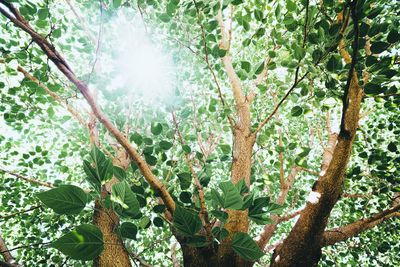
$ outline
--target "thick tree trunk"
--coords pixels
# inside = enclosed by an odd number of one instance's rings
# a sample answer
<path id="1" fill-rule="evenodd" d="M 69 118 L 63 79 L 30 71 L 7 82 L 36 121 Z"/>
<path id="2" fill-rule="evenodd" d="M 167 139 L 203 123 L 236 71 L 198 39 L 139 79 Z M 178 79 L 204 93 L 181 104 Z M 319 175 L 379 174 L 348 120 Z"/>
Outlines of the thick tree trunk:
<path id="1" fill-rule="evenodd" d="M 104 249 L 100 256 L 93 261 L 93 267 L 111 267 L 115 266 L 122 267 L 132 267 L 128 253 L 120 238 L 115 231 L 119 224 L 119 218 L 112 209 L 108 209 L 102 205 L 100 201 L 96 199 L 95 205 L 95 209 L 93 217 L 93 223 L 102 231 L 104 243 Z M 124 150 L 119 150 L 116 157 L 113 160 L 113 164 L 122 168 L 125 169 L 129 166 L 130 161 Z M 114 176 L 110 181 L 103 186 L 102 193 L 103 200 L 111 191 L 112 186 L 119 181 Z"/>
<path id="2" fill-rule="evenodd" d="M 122 241 L 115 231 L 119 223 L 118 217 L 113 210 L 105 208 L 101 205 L 98 199 L 95 204 L 95 209 L 93 217 L 93 223 L 100 228 L 101 232 L 102 231 L 104 243 L 104 249 L 100 256 L 94 260 L 93 265 L 95 267 L 109 267 L 116 266 L 127 267 L 131 267 L 128 253 L 122 243 Z"/>
<path id="3" fill-rule="evenodd" d="M 359 85 L 355 70 L 351 75 L 348 96 L 350 105 L 343 111 L 343 121 L 336 146 L 330 164 L 325 173 L 321 173 L 321 175 L 313 188 L 313 192 L 314 200 L 309 200 L 305 208 L 296 224 L 282 245 L 278 246 L 273 255 L 271 266 L 316 266 L 321 256 L 321 246 L 325 227 L 326 227 L 331 210 L 339 198 L 341 193 L 347 164 L 351 154 L 352 146 L 358 125 L 359 113 L 363 91 Z"/>

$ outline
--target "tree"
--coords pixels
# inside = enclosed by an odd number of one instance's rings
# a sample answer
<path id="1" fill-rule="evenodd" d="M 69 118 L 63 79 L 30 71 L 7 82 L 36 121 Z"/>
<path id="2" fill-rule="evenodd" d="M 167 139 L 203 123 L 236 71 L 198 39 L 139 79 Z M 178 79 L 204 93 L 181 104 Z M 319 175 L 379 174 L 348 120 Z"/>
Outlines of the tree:
<path id="1" fill-rule="evenodd" d="M 133 261 L 145 266 L 214 266 L 248 266 L 269 264 L 273 266 L 317 266 L 318 262 L 328 265 L 335 263 L 398 264 L 399 235 L 394 231 L 399 225 L 399 161 L 397 136 L 399 132 L 398 64 L 399 38 L 396 1 L 291 1 L 178 1 L 64 1 L 1 1 L 1 106 L 4 128 L 0 133 L 2 182 L 2 236 L 0 246 L 5 266 L 16 266 L 21 263 L 49 266 L 59 263 L 82 267 L 82 261 L 93 261 L 93 266 L 132 266 Z M 167 70 L 157 68 L 160 64 L 158 50 L 151 50 L 155 64 L 149 66 L 149 57 L 132 69 L 141 52 L 130 58 L 134 43 L 160 43 L 173 56 L 173 84 L 163 78 Z M 175 95 L 169 103 L 149 99 L 146 91 L 158 86 L 171 89 L 164 96 Z M 135 26 L 131 14 L 139 14 L 146 33 L 129 37 L 129 28 Z M 378 257 L 370 257 L 361 248 L 369 246 Z M 130 76 L 123 84 L 115 84 L 120 74 Z M 377 225 L 389 236 L 383 241 L 376 230 Z M 5 242 L 24 244 L 12 248 Z M 336 258 L 332 251 L 348 257 Z"/>

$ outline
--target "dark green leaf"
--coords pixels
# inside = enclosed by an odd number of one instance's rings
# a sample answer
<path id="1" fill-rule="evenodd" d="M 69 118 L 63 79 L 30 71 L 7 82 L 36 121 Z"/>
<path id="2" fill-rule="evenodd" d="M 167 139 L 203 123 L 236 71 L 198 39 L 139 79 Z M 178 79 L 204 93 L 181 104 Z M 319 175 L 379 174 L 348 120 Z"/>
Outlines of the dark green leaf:
<path id="1" fill-rule="evenodd" d="M 229 232 L 224 228 L 222 228 L 216 227 L 212 229 L 212 233 L 215 238 L 219 241 L 221 242 L 223 240 L 229 235 Z"/>
<path id="2" fill-rule="evenodd" d="M 327 70 L 333 72 L 342 68 L 342 62 L 340 57 L 336 55 L 334 55 L 329 58 L 329 59 L 326 66 Z"/>
<path id="3" fill-rule="evenodd" d="M 249 189 L 247 185 L 246 184 L 245 179 L 241 179 L 240 181 L 235 184 L 235 188 L 236 187 L 240 194 L 241 195 L 242 195 L 249 192 Z"/>
<path id="4" fill-rule="evenodd" d="M 223 222 L 225 222 L 228 218 L 228 213 L 227 213 L 223 211 L 218 210 L 214 210 L 210 212 L 212 213 L 211 214 L 218 219 Z"/>
<path id="5" fill-rule="evenodd" d="M 151 128 L 151 130 L 152 134 L 157 135 L 158 135 L 162 132 L 162 128 L 163 129 L 161 124 L 159 123 L 152 123 Z"/>
<path id="6" fill-rule="evenodd" d="M 300 116 L 303 112 L 303 109 L 299 106 L 294 106 L 291 110 L 291 115 L 294 117 Z"/>
<path id="7" fill-rule="evenodd" d="M 124 181 L 120 182 L 113 185 L 112 188 L 111 200 L 117 204 L 115 208 L 115 210 L 118 214 L 128 216 L 136 217 L 140 215 L 139 204 L 134 193 L 133 193 L 128 184 Z"/>
<path id="8" fill-rule="evenodd" d="M 170 150 L 168 149 L 172 148 L 173 144 L 170 142 L 166 141 L 162 140 L 164 141 L 160 141 L 159 145 L 161 149 L 162 148 L 164 150 Z"/>
<path id="9" fill-rule="evenodd" d="M 176 208 L 174 212 L 174 216 L 173 225 L 179 232 L 185 236 L 193 236 L 200 230 L 202 226 L 201 221 L 198 215 L 186 209 L 179 206 L 176 206 Z"/>
<path id="10" fill-rule="evenodd" d="M 192 177 L 190 173 L 186 172 L 182 173 L 180 173 L 177 175 L 179 179 L 180 183 L 181 189 L 184 190 L 189 188 L 192 182 Z"/>
<path id="11" fill-rule="evenodd" d="M 120 229 L 121 236 L 124 238 L 128 238 L 131 239 L 136 240 L 137 230 L 137 226 L 134 224 L 130 222 L 125 222 L 121 224 Z"/>
<path id="12" fill-rule="evenodd" d="M 264 254 L 260 249 L 255 241 L 246 233 L 238 232 L 234 237 L 232 243 L 232 248 L 239 256 L 248 261 L 253 261 L 257 260 L 263 256 L 264 256 Z"/>
<path id="13" fill-rule="evenodd" d="M 387 145 L 389 146 L 387 147 L 390 152 L 396 152 L 397 150 L 397 148 L 396 143 L 392 142 L 391 142 Z"/>
<path id="14" fill-rule="evenodd" d="M 126 178 L 126 174 L 125 170 L 117 166 L 113 166 L 113 173 L 116 178 L 120 181 L 125 180 Z"/>
<path id="15" fill-rule="evenodd" d="M 88 200 L 87 194 L 80 188 L 76 186 L 72 185 L 62 185 L 58 187 L 44 192 L 42 192 L 37 194 L 38 198 L 47 206 L 49 207 L 55 212 L 59 214 L 68 214 L 68 215 L 80 213 L 85 206 Z"/>
<path id="16" fill-rule="evenodd" d="M 388 43 L 380 41 L 372 43 L 371 47 L 370 48 L 372 53 L 377 54 L 381 53 L 387 49 L 389 45 Z"/>
<path id="17" fill-rule="evenodd" d="M 96 226 L 89 224 L 84 224 L 77 227 L 72 231 L 55 241 L 51 245 L 51 247 L 56 248 L 64 254 L 76 260 L 92 260 L 101 254 L 104 248 L 102 232 Z"/>
<path id="18" fill-rule="evenodd" d="M 398 31 L 396 30 L 391 30 L 388 35 L 387 37 L 387 41 L 390 43 L 395 43 L 399 41 L 400 39 L 400 35 Z"/>

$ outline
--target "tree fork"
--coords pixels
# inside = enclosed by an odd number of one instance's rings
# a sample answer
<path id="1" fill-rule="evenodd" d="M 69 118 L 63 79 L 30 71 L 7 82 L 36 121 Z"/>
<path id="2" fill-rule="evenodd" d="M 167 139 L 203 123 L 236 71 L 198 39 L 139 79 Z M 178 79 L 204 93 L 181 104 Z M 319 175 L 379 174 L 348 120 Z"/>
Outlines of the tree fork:
<path id="1" fill-rule="evenodd" d="M 352 18 L 354 26 L 353 56 L 348 78 L 344 91 L 341 126 L 338 138 L 338 142 L 333 153 L 332 159 L 326 172 L 320 176 L 313 187 L 312 195 L 316 198 L 308 202 L 300 217 L 286 239 L 275 250 L 271 260 L 271 266 L 316 266 L 321 256 L 321 245 L 325 228 L 331 211 L 338 200 L 341 194 L 347 164 L 351 154 L 352 146 L 358 125 L 359 115 L 363 91 L 359 84 L 355 68 L 358 50 L 358 22 L 356 10 L 357 1 L 355 0 L 350 5 Z"/>

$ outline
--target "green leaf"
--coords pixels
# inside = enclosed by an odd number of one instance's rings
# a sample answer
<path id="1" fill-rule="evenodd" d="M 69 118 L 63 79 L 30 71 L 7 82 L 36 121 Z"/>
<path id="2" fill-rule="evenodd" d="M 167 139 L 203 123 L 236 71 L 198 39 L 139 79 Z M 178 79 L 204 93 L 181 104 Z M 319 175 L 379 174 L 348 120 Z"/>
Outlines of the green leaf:
<path id="1" fill-rule="evenodd" d="M 264 63 L 265 65 L 264 61 L 260 63 L 259 64 L 255 72 L 256 75 L 260 74 L 263 70 L 264 68 Z"/>
<path id="2" fill-rule="evenodd" d="M 376 95 L 384 92 L 384 88 L 379 84 L 371 82 L 369 83 L 368 83 L 364 86 L 364 90 L 365 94 L 371 94 Z"/>
<path id="3" fill-rule="evenodd" d="M 397 150 L 397 148 L 396 143 L 392 142 L 390 142 L 387 147 L 390 152 L 396 152 Z"/>
<path id="4" fill-rule="evenodd" d="M 243 69 L 248 73 L 250 72 L 251 68 L 251 64 L 247 61 L 241 61 L 241 68 Z"/>
<path id="5" fill-rule="evenodd" d="M 303 109 L 299 106 L 294 106 L 291 110 L 291 115 L 294 117 L 300 116 L 303 112 Z"/>
<path id="6" fill-rule="evenodd" d="M 191 153 L 191 148 L 187 145 L 183 145 L 182 148 L 183 151 L 188 154 L 189 153 Z"/>
<path id="7" fill-rule="evenodd" d="M 371 48 L 370 46 L 371 51 L 373 54 L 377 54 L 381 53 L 387 49 L 389 45 L 388 43 L 380 41 L 372 43 Z"/>
<path id="8" fill-rule="evenodd" d="M 269 206 L 269 198 L 265 197 L 261 197 L 254 200 L 252 205 L 249 207 L 249 211 L 248 215 L 251 220 L 258 224 L 263 225 L 267 224 L 271 222 L 271 219 L 269 218 L 269 214 L 263 209 Z"/>
<path id="9" fill-rule="evenodd" d="M 142 229 L 148 229 L 146 228 L 150 227 L 151 223 L 151 221 L 149 217 L 144 217 L 140 220 L 139 224 L 139 228 Z"/>
<path id="10" fill-rule="evenodd" d="M 184 173 L 180 173 L 177 175 L 179 179 L 181 188 L 183 190 L 185 190 L 189 188 L 192 182 L 192 178 L 191 174 L 187 172 L 182 172 Z"/>
<path id="11" fill-rule="evenodd" d="M 157 158 L 149 154 L 144 154 L 146 162 L 151 166 L 155 166 L 157 163 Z"/>
<path id="12" fill-rule="evenodd" d="M 249 192 L 249 188 L 248 188 L 244 179 L 241 180 L 235 184 L 235 186 L 239 192 L 241 196 L 242 195 Z"/>
<path id="13" fill-rule="evenodd" d="M 231 148 L 230 145 L 224 144 L 222 144 L 218 147 L 220 147 L 224 155 L 225 154 L 229 154 L 231 152 Z"/>
<path id="14" fill-rule="evenodd" d="M 232 249 L 242 258 L 248 261 L 253 261 L 257 260 L 263 256 L 264 256 L 264 254 L 260 249 L 255 241 L 246 233 L 238 232 L 234 237 L 232 243 Z"/>
<path id="15" fill-rule="evenodd" d="M 123 238 L 127 238 L 131 239 L 136 240 L 137 230 L 137 226 L 134 224 L 130 222 L 125 222 L 121 224 L 120 229 L 120 233 Z"/>
<path id="16" fill-rule="evenodd" d="M 229 235 L 229 232 L 224 228 L 222 228 L 216 227 L 212 229 L 212 233 L 215 238 L 219 241 L 221 242 L 223 240 Z"/>
<path id="17" fill-rule="evenodd" d="M 295 11 L 297 7 L 295 3 L 292 1 L 291 0 L 287 0 L 286 3 L 286 7 L 289 12 Z"/>
<path id="18" fill-rule="evenodd" d="M 217 194 L 216 199 L 221 207 L 228 209 L 232 209 L 237 210 L 241 209 L 243 204 L 243 200 L 242 197 L 237 189 L 230 180 L 226 182 L 222 182 L 219 186 L 222 191 L 222 195 L 221 195 L 216 191 L 215 191 L 214 195 Z"/>
<path id="19" fill-rule="evenodd" d="M 125 170 L 117 166 L 113 166 L 113 173 L 116 178 L 120 181 L 122 181 L 126 179 L 126 174 Z"/>
<path id="20" fill-rule="evenodd" d="M 91 151 L 90 154 L 94 164 L 94 168 L 96 175 L 97 179 L 101 181 L 105 181 L 110 179 L 113 173 L 112 171 L 113 167 L 111 160 L 105 157 L 104 153 L 97 148 L 97 146 L 94 146 Z"/>
<path id="21" fill-rule="evenodd" d="M 329 58 L 329 59 L 326 66 L 327 70 L 333 72 L 342 68 L 342 62 L 340 57 L 336 55 L 334 55 Z"/>
<path id="22" fill-rule="evenodd" d="M 38 14 L 39 21 L 40 20 L 44 20 L 48 17 L 49 13 L 47 8 L 43 8 L 45 9 L 39 9 L 37 14 Z"/>
<path id="23" fill-rule="evenodd" d="M 52 33 L 52 36 L 56 38 L 57 38 L 61 37 L 61 33 L 62 33 L 60 28 L 55 29 Z"/>
<path id="24" fill-rule="evenodd" d="M 152 134 L 157 135 L 158 135 L 162 132 L 162 128 L 163 129 L 161 124 L 159 123 L 152 123 L 151 128 L 151 130 Z"/>
<path id="25" fill-rule="evenodd" d="M 101 254 L 104 248 L 103 237 L 102 233 L 99 228 L 93 225 L 89 224 L 84 224 L 77 227 L 73 230 L 52 243 L 51 247 L 55 248 L 60 251 L 64 254 L 76 260 L 92 260 Z"/>
<path id="26" fill-rule="evenodd" d="M 255 15 L 256 20 L 261 21 L 262 21 L 263 17 L 263 14 L 262 10 L 256 9 L 254 12 L 254 17 Z"/>
<path id="27" fill-rule="evenodd" d="M 86 174 L 86 179 L 98 193 L 100 193 L 101 187 L 101 181 L 97 174 L 96 170 L 95 170 L 87 160 L 84 160 L 83 163 L 83 167 L 84 171 Z"/>
<path id="28" fill-rule="evenodd" d="M 139 203 L 137 200 L 135 195 L 130 188 L 128 184 L 125 181 L 114 184 L 112 188 L 111 200 L 116 203 L 117 203 L 117 207 L 116 205 L 115 210 L 118 214 L 125 216 L 131 216 L 135 218 L 139 216 L 140 216 Z"/>
<path id="29" fill-rule="evenodd" d="M 285 207 L 284 205 L 280 205 L 273 203 L 269 204 L 266 211 L 273 214 L 280 215 L 283 211 Z"/>
<path id="30" fill-rule="evenodd" d="M 228 213 L 227 213 L 223 211 L 218 210 L 214 210 L 210 212 L 212 213 L 211 214 L 218 219 L 223 222 L 225 222 L 228 218 Z"/>
<path id="31" fill-rule="evenodd" d="M 141 145 L 143 141 L 143 139 L 141 135 L 136 132 L 134 133 L 130 136 L 130 140 L 132 143 L 132 141 L 136 143 L 137 145 Z"/>
<path id="32" fill-rule="evenodd" d="M 305 54 L 305 50 L 301 47 L 295 44 L 294 46 L 293 44 L 293 54 L 295 59 L 300 60 L 304 58 Z"/>
<path id="33" fill-rule="evenodd" d="M 394 43 L 398 42 L 400 39 L 400 35 L 398 31 L 396 30 L 392 30 L 388 33 L 387 40 L 388 42 L 393 44 Z"/>
<path id="34" fill-rule="evenodd" d="M 179 232 L 185 236 L 193 236 L 200 230 L 202 226 L 201 221 L 198 215 L 186 209 L 179 206 L 176 206 L 176 208 L 174 212 L 174 216 L 173 225 Z"/>
<path id="35" fill-rule="evenodd" d="M 113 3 L 113 7 L 116 8 L 120 7 L 122 2 L 122 0 L 114 0 L 112 1 Z"/>
<path id="36" fill-rule="evenodd" d="M 88 197 L 86 193 L 80 188 L 76 186 L 72 185 L 62 185 L 58 187 L 44 192 L 42 192 L 37 194 L 38 198 L 47 206 L 55 212 L 59 214 L 68 214 L 66 215 L 76 214 L 80 213 L 87 203 Z"/>
<path id="37" fill-rule="evenodd" d="M 172 148 L 173 144 L 170 142 L 166 141 L 162 140 L 164 141 L 160 141 L 159 145 L 161 149 L 166 150 L 170 150 L 168 149 Z"/>

